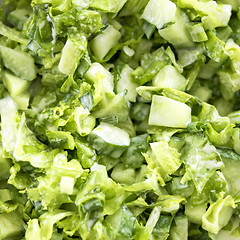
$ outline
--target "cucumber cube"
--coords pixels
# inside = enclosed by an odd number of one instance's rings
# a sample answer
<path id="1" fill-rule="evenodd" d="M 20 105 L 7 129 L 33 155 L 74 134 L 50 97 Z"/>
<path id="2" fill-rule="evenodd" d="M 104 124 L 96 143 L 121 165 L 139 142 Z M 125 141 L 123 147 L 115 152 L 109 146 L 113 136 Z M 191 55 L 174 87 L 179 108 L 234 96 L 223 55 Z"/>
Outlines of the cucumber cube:
<path id="1" fill-rule="evenodd" d="M 29 54 L 24 52 L 9 48 L 4 46 L 0 46 L 0 50 L 3 61 L 5 67 L 12 71 L 15 75 L 23 79 L 30 81 L 34 80 L 36 77 L 36 71 L 34 62 L 34 58 Z"/>
<path id="2" fill-rule="evenodd" d="M 61 193 L 63 193 L 71 195 L 73 192 L 74 182 L 74 178 L 66 176 L 62 176 L 64 177 L 61 177 L 60 185 Z"/>
<path id="3" fill-rule="evenodd" d="M 96 83 L 98 79 L 101 79 L 102 83 L 102 87 L 105 93 L 106 92 L 113 92 L 114 84 L 114 80 L 112 74 L 99 63 L 95 62 L 96 63 L 93 63 L 85 74 L 84 77 L 86 80 L 92 83 Z"/>
<path id="4" fill-rule="evenodd" d="M 178 72 L 178 71 L 174 66 L 170 65 L 167 65 L 161 69 L 158 74 L 154 77 L 153 81 L 153 85 L 156 86 L 163 88 L 172 88 L 178 90 L 183 90 L 186 85 L 186 78 Z"/>
<path id="5" fill-rule="evenodd" d="M 22 79 L 18 77 L 14 76 L 14 75 L 7 71 L 4 71 L 3 75 L 3 79 L 4 85 L 7 89 L 11 96 L 16 96 L 20 94 L 21 94 L 27 90 L 30 84 L 30 82 Z"/>
<path id="6" fill-rule="evenodd" d="M 186 128 L 186 127 L 191 121 L 191 108 L 185 104 L 169 98 L 163 96 L 153 95 L 149 119 L 149 125 L 163 126 L 170 127 Z"/>
<path id="7" fill-rule="evenodd" d="M 150 0 L 145 8 L 143 13 L 141 17 L 150 23 L 154 25 L 159 29 L 163 28 L 167 23 L 172 23 L 175 21 L 176 7 L 176 6 L 172 1 L 168 0 Z"/>
<path id="8" fill-rule="evenodd" d="M 102 33 L 97 36 L 90 42 L 90 46 L 94 54 L 98 59 L 102 60 L 107 54 L 118 42 L 121 37 L 121 33 L 112 26 L 108 26 Z"/>
<path id="9" fill-rule="evenodd" d="M 102 123 L 92 131 L 88 138 L 88 140 L 98 152 L 99 154 L 103 154 L 108 155 L 114 158 L 119 158 L 121 155 L 130 144 L 130 140 L 129 136 L 127 132 L 119 128 L 107 123 Z"/>

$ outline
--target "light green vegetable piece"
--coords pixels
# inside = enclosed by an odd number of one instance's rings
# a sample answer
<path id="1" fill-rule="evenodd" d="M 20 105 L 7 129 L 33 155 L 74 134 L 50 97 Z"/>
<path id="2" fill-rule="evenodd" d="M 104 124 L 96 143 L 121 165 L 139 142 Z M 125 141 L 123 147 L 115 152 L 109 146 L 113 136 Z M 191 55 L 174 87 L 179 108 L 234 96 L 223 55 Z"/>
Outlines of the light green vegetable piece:
<path id="1" fill-rule="evenodd" d="M 162 96 L 153 95 L 149 118 L 149 125 L 163 126 L 172 127 L 186 128 L 186 127 L 191 121 L 191 108 L 185 104 L 166 97 Z"/>
<path id="2" fill-rule="evenodd" d="M 0 48 L 1 55 L 4 63 L 5 67 L 12 71 L 15 75 L 23 79 L 30 81 L 34 80 L 36 77 L 36 68 L 34 63 L 34 59 L 30 54 L 17 50 L 6 47 L 1 45 Z"/>
<path id="3" fill-rule="evenodd" d="M 86 50 L 87 45 L 87 41 L 85 36 L 83 35 L 81 35 L 77 38 L 79 39 L 68 39 L 62 51 L 62 55 L 58 66 L 60 72 L 61 72 L 67 75 L 72 75 L 76 69 L 78 65 L 79 61 L 83 55 L 85 50 Z"/>
<path id="4" fill-rule="evenodd" d="M 171 23 L 173 23 L 175 20 L 176 8 L 176 4 L 169 0 L 150 0 L 145 8 L 143 13 L 141 17 L 150 23 L 154 25 L 159 29 L 163 28 L 166 24 Z"/>
<path id="5" fill-rule="evenodd" d="M 234 207 L 235 209 L 235 204 L 233 199 L 229 194 L 226 198 L 218 200 L 218 201 L 212 204 L 202 218 L 202 227 L 206 230 L 212 233 L 217 234 L 219 231 L 221 229 L 227 224 L 231 217 L 233 212 Z"/>
<path id="6" fill-rule="evenodd" d="M 106 55 L 118 42 L 121 37 L 121 33 L 116 29 L 112 26 L 110 25 L 101 33 L 91 40 L 90 45 L 92 50 L 94 54 L 98 59 L 102 60 Z"/>
<path id="7" fill-rule="evenodd" d="M 100 154 L 104 154 L 109 155 L 115 158 L 119 158 L 126 148 L 126 147 L 130 145 L 130 140 L 129 136 L 127 132 L 119 128 L 107 123 L 102 123 L 92 131 L 88 138 L 89 141 L 92 145 L 98 152 Z"/>
<path id="8" fill-rule="evenodd" d="M 171 65 L 167 65 L 161 69 L 158 74 L 154 77 L 153 81 L 153 85 L 162 88 L 171 88 L 179 90 L 183 90 L 185 86 L 187 81 L 185 77 L 179 73 L 177 69 L 173 66 Z"/>

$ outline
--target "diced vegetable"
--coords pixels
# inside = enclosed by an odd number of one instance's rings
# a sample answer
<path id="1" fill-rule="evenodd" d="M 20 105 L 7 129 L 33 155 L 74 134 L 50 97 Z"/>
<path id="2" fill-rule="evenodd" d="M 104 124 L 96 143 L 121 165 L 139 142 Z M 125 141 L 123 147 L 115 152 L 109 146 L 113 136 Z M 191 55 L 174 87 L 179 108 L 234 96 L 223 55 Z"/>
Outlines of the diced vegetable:
<path id="1" fill-rule="evenodd" d="M 149 123 L 151 125 L 161 126 L 174 127 L 185 128 L 191 121 L 191 108 L 185 104 L 166 97 L 162 96 L 153 95 L 151 109 L 150 108 Z"/>

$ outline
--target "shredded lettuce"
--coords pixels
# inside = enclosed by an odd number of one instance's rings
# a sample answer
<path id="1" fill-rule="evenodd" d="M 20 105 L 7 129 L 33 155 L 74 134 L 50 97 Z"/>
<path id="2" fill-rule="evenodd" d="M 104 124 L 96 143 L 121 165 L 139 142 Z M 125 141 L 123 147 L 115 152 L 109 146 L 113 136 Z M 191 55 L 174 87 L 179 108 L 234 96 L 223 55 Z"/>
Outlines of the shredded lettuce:
<path id="1" fill-rule="evenodd" d="M 239 223 L 240 193 L 240 31 L 240 2 L 235 0 L 20 0 L 2 0 L 0 4 L 0 160 L 0 239 L 69 240 L 73 239 L 92 240 L 221 240 L 240 239 Z"/>

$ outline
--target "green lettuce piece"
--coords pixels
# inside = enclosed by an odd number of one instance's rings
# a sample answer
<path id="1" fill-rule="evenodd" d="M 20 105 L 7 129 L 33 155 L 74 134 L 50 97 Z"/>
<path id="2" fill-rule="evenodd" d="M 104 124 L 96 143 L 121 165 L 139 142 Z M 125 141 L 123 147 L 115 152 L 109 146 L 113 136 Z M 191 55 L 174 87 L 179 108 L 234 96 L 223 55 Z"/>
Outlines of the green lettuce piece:
<path id="1" fill-rule="evenodd" d="M 136 173 L 135 169 L 131 168 L 124 168 L 124 165 L 121 163 L 120 163 L 115 166 L 114 167 L 111 174 L 111 178 L 116 182 L 121 184 L 130 185 L 134 183 L 135 183 L 136 179 Z"/>
<path id="2" fill-rule="evenodd" d="M 204 4 L 200 1 L 194 0 L 189 1 L 183 0 L 177 0 L 177 5 L 182 8 L 191 9 L 192 11 L 196 11 L 197 13 L 200 17 L 205 29 L 209 29 L 211 30 L 217 27 L 227 26 L 228 22 L 229 22 L 231 14 L 231 6 L 229 5 L 220 4 L 214 1 L 209 1 Z"/>
<path id="3" fill-rule="evenodd" d="M 5 180 L 9 178 L 10 174 L 10 169 L 12 165 L 12 163 L 10 159 L 4 156 L 4 152 L 3 147 L 4 146 L 0 145 L 0 165 L 1 171 L 0 176 L 0 180 Z"/>
<path id="4" fill-rule="evenodd" d="M 27 156 L 25 155 L 33 154 L 37 154 L 47 149 L 47 146 L 42 143 L 36 138 L 31 130 L 27 127 L 26 122 L 26 118 L 24 114 L 23 114 L 20 119 L 19 124 L 18 122 L 18 127 L 16 135 L 16 139 L 15 148 L 13 154 L 14 158 L 18 161 L 24 160 L 23 159 Z"/>
<path id="5" fill-rule="evenodd" d="M 72 215 L 72 212 L 60 210 L 56 210 L 50 213 L 46 213 L 40 216 L 39 221 L 40 219 L 40 227 L 37 219 L 33 219 L 29 221 L 27 230 L 26 235 L 26 239 L 31 239 L 32 236 L 35 236 L 37 240 L 38 239 L 40 240 L 41 239 L 48 240 L 52 239 L 53 229 L 53 225 L 57 223 L 62 219 L 71 215 Z"/>
<path id="6" fill-rule="evenodd" d="M 210 206 L 207 211 L 204 215 L 202 219 L 203 225 L 202 223 L 203 228 L 212 233 L 217 234 L 221 228 L 222 228 L 227 224 L 231 217 L 235 206 L 233 198 L 229 195 L 222 199 L 221 199 L 211 205 Z"/>
<path id="7" fill-rule="evenodd" d="M 209 179 L 202 191 L 200 194 L 196 189 L 195 189 L 191 197 L 190 202 L 191 206 L 198 206 L 202 204 L 205 204 L 213 202 L 221 198 L 223 194 L 227 191 L 227 184 L 228 186 L 227 180 L 221 171 L 216 171 Z"/>
<path id="8" fill-rule="evenodd" d="M 142 85 L 149 81 L 158 74 L 158 73 L 164 66 L 168 64 L 169 60 L 169 57 L 166 52 L 164 48 L 163 47 L 158 49 L 151 53 L 145 53 L 141 58 L 141 66 L 137 67 L 132 73 L 132 78 L 133 76 L 134 81 L 141 85 Z"/>
<path id="9" fill-rule="evenodd" d="M 109 229 L 102 223 L 100 222 L 102 221 L 98 221 L 93 227 L 87 238 L 88 240 L 93 239 L 99 239 L 108 240 L 109 238 L 107 231 Z"/>
<path id="10" fill-rule="evenodd" d="M 91 168 L 91 173 L 90 173 L 88 178 L 84 185 L 82 187 L 81 191 L 78 193 L 75 201 L 77 206 L 81 207 L 82 203 L 86 201 L 87 199 L 91 199 L 91 191 L 96 187 L 92 184 L 96 182 L 96 186 L 100 186 L 99 187 L 102 191 L 101 195 L 105 196 L 104 197 L 104 203 L 103 214 L 112 214 L 119 209 L 121 203 L 122 203 L 124 195 L 123 196 L 124 192 L 122 188 L 108 177 L 107 175 L 106 168 L 103 166 L 95 163 Z M 95 195 L 94 191 L 92 194 Z M 111 190 L 113 192 L 110 194 Z"/>
<path id="11" fill-rule="evenodd" d="M 208 142 L 207 138 L 202 135 L 185 135 L 184 138 L 186 140 L 186 144 L 183 148 L 181 152 L 181 159 L 185 165 L 186 171 L 182 180 L 181 183 L 183 183 L 189 180 L 193 180 L 195 186 L 198 192 L 201 193 L 208 180 L 216 170 L 221 168 L 224 165 L 215 147 Z"/>
<path id="12" fill-rule="evenodd" d="M 116 13 L 119 12 L 119 11 L 123 6 L 126 2 L 126 0 L 121 0 L 120 2 L 115 0 L 106 0 L 108 1 L 99 0 L 101 1 L 93 0 L 91 4 L 90 3 L 90 7 L 96 8 L 104 11 Z"/>
<path id="13" fill-rule="evenodd" d="M 33 177 L 30 176 L 25 169 L 23 171 L 22 168 L 24 168 L 20 163 L 16 163 L 11 167 L 10 172 L 10 176 L 8 180 L 8 183 L 14 186 L 18 189 L 20 189 L 22 190 L 26 188 L 30 187 L 33 181 Z M 28 168 L 27 165 L 26 168 Z M 32 170 L 32 168 L 29 169 Z"/>
<path id="14" fill-rule="evenodd" d="M 211 124 L 207 124 L 206 129 L 206 133 L 208 136 L 210 141 L 216 146 L 222 146 L 227 144 L 231 138 L 232 137 L 232 133 L 233 127 L 236 125 L 230 124 L 224 129 L 219 133 L 213 128 Z"/>
<path id="15" fill-rule="evenodd" d="M 167 213 L 175 213 L 180 209 L 181 205 L 186 203 L 186 199 L 180 196 L 168 195 L 164 195 L 159 197 L 156 203 L 156 205 L 161 207 L 161 211 Z"/>
<path id="16" fill-rule="evenodd" d="M 103 98 L 103 101 L 106 97 L 110 97 L 114 95 L 113 93 L 114 85 L 114 80 L 112 74 L 100 64 L 96 62 L 94 62 L 87 71 L 84 76 L 85 79 L 92 84 L 94 89 L 93 96 L 93 106 L 96 106 Z"/>
<path id="17" fill-rule="evenodd" d="M 148 0 L 128 0 L 123 7 L 119 14 L 121 16 L 126 16 L 131 15 L 137 13 L 138 13 L 145 7 L 148 2 Z"/>
<path id="18" fill-rule="evenodd" d="M 105 167 L 101 165 L 95 164 L 91 168 L 91 172 L 85 182 L 81 187 L 76 196 L 75 203 L 78 207 L 80 215 L 81 226 L 79 230 L 82 237 L 87 238 L 89 231 L 93 226 L 96 221 L 106 215 L 111 215 L 115 213 L 120 207 L 123 201 L 124 197 L 124 192 L 123 188 L 107 176 L 107 172 Z"/>
<path id="19" fill-rule="evenodd" d="M 171 186 L 171 192 L 175 195 L 179 195 L 185 198 L 186 198 L 192 195 L 194 191 L 194 185 L 192 181 L 188 181 L 183 184 L 181 182 L 182 177 L 175 177 L 172 179 Z"/>
<path id="20" fill-rule="evenodd" d="M 230 121 L 228 117 L 221 117 L 218 112 L 216 108 L 212 105 L 203 102 L 201 111 L 198 116 L 198 119 L 206 123 L 210 123 L 214 129 L 218 132 L 220 132 L 226 128 L 230 123 Z"/>
<path id="21" fill-rule="evenodd" d="M 203 216 L 206 212 L 207 207 L 206 203 L 196 205 L 192 205 L 191 202 L 188 202 L 185 206 L 185 214 L 188 218 L 188 220 L 192 223 L 201 225 L 202 223 L 202 218 Z"/>
<path id="22" fill-rule="evenodd" d="M 209 1 L 205 4 L 201 4 L 203 3 L 197 0 L 189 0 L 191 1 L 183 0 L 178 0 L 177 3 L 177 5 L 181 8 L 193 9 L 199 13 L 199 14 L 206 15 L 210 13 L 216 9 L 217 5 L 217 3 L 213 1 Z"/>
<path id="23" fill-rule="evenodd" d="M 141 197 L 137 198 L 137 199 L 126 204 L 128 208 L 134 215 L 136 217 L 138 216 L 148 208 L 149 206 L 146 202 L 142 197 Z"/>
<path id="24" fill-rule="evenodd" d="M 2 239 L 11 238 L 21 238 L 21 237 L 23 234 L 22 228 L 23 228 L 24 223 L 20 215 L 17 211 L 13 211 L 15 212 L 8 213 L 4 213 L 0 214 L 0 236 Z"/>
<path id="25" fill-rule="evenodd" d="M 181 240 L 179 239 L 187 240 L 188 238 L 188 221 L 187 217 L 183 215 L 178 215 L 180 216 L 175 216 L 174 219 L 172 227 L 171 227 L 169 239 L 172 240 Z"/>
<path id="26" fill-rule="evenodd" d="M 233 196 L 234 198 L 238 196 L 240 190 L 238 184 L 237 185 L 238 179 L 239 177 L 237 173 L 239 166 L 239 161 L 240 159 L 238 154 L 231 150 L 218 148 L 218 151 L 220 154 L 224 164 L 224 169 L 223 167 L 222 172 L 225 178 L 229 188 L 227 192 Z"/>
<path id="27" fill-rule="evenodd" d="M 133 214 L 127 207 L 123 205 L 119 210 L 112 215 L 108 216 L 105 220 L 111 230 L 111 234 L 109 234 L 110 239 L 129 239 L 133 238 L 134 233 L 135 229 L 135 225 L 136 219 Z"/>
<path id="28" fill-rule="evenodd" d="M 161 141 L 159 142 L 150 143 L 150 145 L 152 150 L 151 157 L 152 161 L 148 163 L 150 168 L 154 169 L 158 169 L 158 171 L 160 174 L 164 179 L 168 179 L 170 175 L 174 173 L 181 165 L 182 163 L 180 159 L 179 160 L 180 154 L 177 150 L 178 149 L 172 148 L 170 147 L 167 142 Z"/>
<path id="29" fill-rule="evenodd" d="M 228 55 L 231 61 L 231 63 L 230 65 L 233 72 L 239 73 L 239 60 L 240 62 L 239 55 L 240 47 L 232 40 L 234 39 L 229 39 L 226 43 L 225 47 L 227 55 Z"/>
<path id="30" fill-rule="evenodd" d="M 4 202 L 0 200 L 0 213 L 8 213 L 12 212 L 16 210 L 18 206 L 18 204 L 16 204 Z"/>
<path id="31" fill-rule="evenodd" d="M 154 240 L 156 239 L 165 240 L 169 237 L 170 228 L 172 223 L 173 219 L 171 216 L 161 215 L 160 216 L 152 232 L 152 235 L 151 235 Z"/>
<path id="32" fill-rule="evenodd" d="M 124 190 L 128 192 L 139 193 L 137 192 L 146 191 L 152 191 L 158 195 L 162 195 L 164 191 L 164 195 L 165 194 L 167 193 L 161 187 L 165 185 L 165 183 L 163 179 L 159 174 L 156 169 L 148 169 L 146 165 L 142 165 L 139 174 L 136 179 L 136 183 L 133 184 L 129 186 L 124 186 Z M 147 159 L 149 158 L 147 154 L 143 154 L 146 160 Z"/>
<path id="33" fill-rule="evenodd" d="M 97 158 L 96 153 L 92 146 L 87 143 L 79 141 L 75 141 L 77 151 L 77 155 L 80 162 L 83 168 L 89 168 L 93 165 Z"/>
<path id="34" fill-rule="evenodd" d="M 28 223 L 28 228 L 26 232 L 26 239 L 31 239 L 32 235 L 33 237 L 33 234 L 36 240 L 40 240 L 41 238 L 41 232 L 40 227 L 38 221 L 38 219 L 31 219 Z"/>
<path id="35" fill-rule="evenodd" d="M 165 97 L 170 98 L 174 100 L 178 101 L 182 103 L 186 103 L 192 107 L 194 105 L 198 103 L 196 99 L 196 98 L 191 95 L 181 91 L 175 89 L 169 88 L 163 88 L 152 86 L 141 86 L 137 88 L 137 90 L 138 94 L 146 100 L 150 102 L 154 94 L 155 95 L 161 95 Z"/>
<path id="36" fill-rule="evenodd" d="M 219 231 L 217 235 L 213 234 L 209 235 L 213 238 L 216 238 L 217 240 L 221 240 L 225 238 L 233 239 L 234 240 L 238 238 L 240 233 L 239 230 L 239 217 L 235 216 L 231 218 L 229 224 L 225 227 Z"/>
<path id="37" fill-rule="evenodd" d="M 91 115 L 90 116 L 90 112 L 82 107 L 76 107 L 72 112 L 65 126 L 65 129 L 71 132 L 76 132 L 82 136 L 85 136 L 91 133 L 91 132 L 95 126 L 96 122 L 95 118 Z"/>
<path id="38" fill-rule="evenodd" d="M 219 77 L 220 82 L 220 86 L 221 92 L 224 98 L 225 99 L 230 100 L 234 95 L 240 88 L 239 77 L 239 73 L 232 73 L 228 71 L 225 71 L 219 70 L 217 73 Z"/>
<path id="39" fill-rule="evenodd" d="M 73 150 L 75 146 L 74 138 L 73 137 L 69 132 L 57 131 L 49 131 L 49 129 L 46 133 L 46 134 L 51 145 L 55 148 L 59 147 L 60 148 Z"/>
<path id="40" fill-rule="evenodd" d="M 203 17 L 202 20 L 203 24 L 205 29 L 211 29 L 211 30 L 217 27 L 220 27 L 227 26 L 231 16 L 231 12 L 232 8 L 231 5 L 223 4 L 218 4 L 214 10 L 215 11 L 209 12 L 209 13 L 207 17 Z"/>
<path id="41" fill-rule="evenodd" d="M 140 168 L 144 161 L 144 156 L 143 158 L 142 153 L 146 152 L 148 148 L 148 136 L 147 134 L 143 134 L 135 137 L 131 138 L 130 143 L 130 145 L 126 151 L 123 156 L 123 162 L 125 167 L 128 168 L 128 167 L 133 168 Z"/>
<path id="42" fill-rule="evenodd" d="M 46 174 L 42 176 L 38 177 L 38 185 L 32 188 L 29 188 L 26 190 L 30 199 L 34 201 L 41 201 L 43 208 L 56 209 L 62 204 L 71 202 L 70 195 L 75 194 L 74 189 L 74 185 L 79 177 L 82 175 L 83 171 L 82 167 L 78 161 L 73 159 L 67 162 L 67 153 L 61 152 L 63 153 L 59 153 L 54 157 L 53 162 L 50 168 L 46 169 Z"/>
<path id="43" fill-rule="evenodd" d="M 145 226 L 146 229 L 149 236 L 151 234 L 160 216 L 161 211 L 161 207 L 154 207 L 150 214 Z"/>

